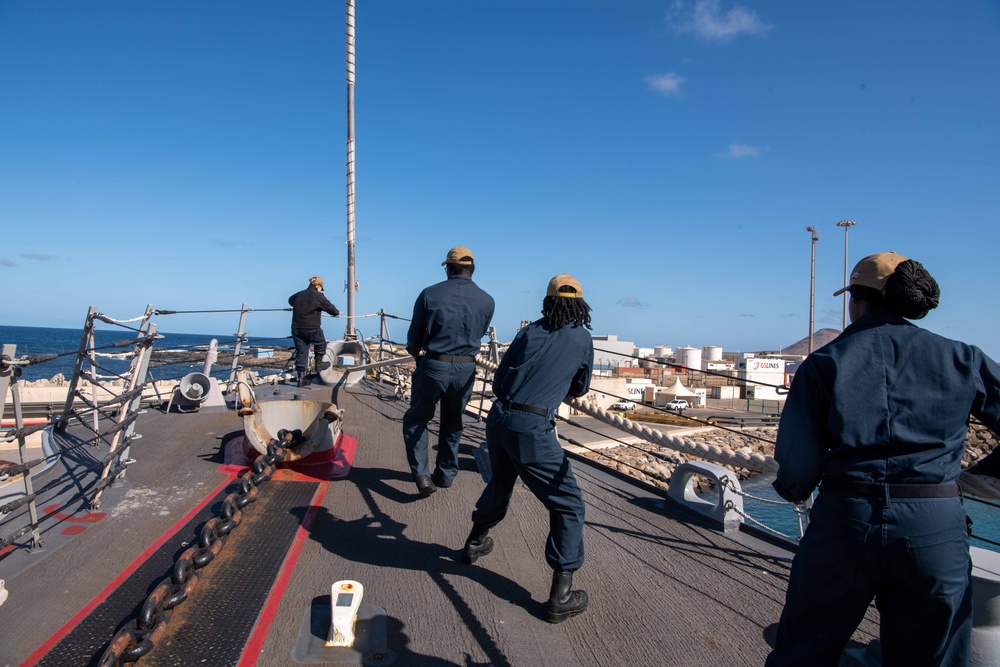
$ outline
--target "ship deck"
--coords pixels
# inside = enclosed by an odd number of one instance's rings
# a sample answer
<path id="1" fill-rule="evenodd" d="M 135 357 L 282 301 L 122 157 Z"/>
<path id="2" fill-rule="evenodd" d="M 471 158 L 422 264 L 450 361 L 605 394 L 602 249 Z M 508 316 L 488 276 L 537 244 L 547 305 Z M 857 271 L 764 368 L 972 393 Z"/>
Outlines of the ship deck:
<path id="1" fill-rule="evenodd" d="M 427 665 L 745 665 L 763 664 L 779 617 L 790 567 L 790 554 L 745 534 L 724 536 L 670 507 L 654 492 L 578 460 L 573 463 L 587 507 L 586 562 L 573 583 L 590 594 L 588 612 L 555 626 L 542 621 L 551 573 L 542 556 L 549 519 L 545 510 L 526 488 L 516 488 L 507 518 L 491 533 L 497 542 L 494 552 L 471 566 L 460 564 L 458 555 L 470 526 L 470 514 L 484 486 L 474 454 L 484 439 L 482 423 L 469 419 L 462 442 L 462 471 L 454 485 L 421 500 L 410 478 L 401 439 L 401 420 L 407 404 L 372 383 L 334 393 L 333 400 L 345 411 L 344 432 L 359 441 L 349 476 L 319 487 L 314 499 L 284 512 L 284 521 L 307 525 L 293 568 L 283 541 L 253 558 L 284 560 L 286 578 L 256 620 L 261 639 L 242 656 L 232 653 L 228 664 L 293 665 L 302 657 L 302 627 L 313 602 L 329 594 L 332 582 L 349 578 L 365 585 L 364 603 L 384 610 L 387 655 L 380 664 Z M 143 438 L 134 444 L 126 497 L 65 544 L 38 556 L 31 566 L 6 579 L 10 597 L 0 608 L 0 665 L 34 664 L 84 615 L 80 611 L 113 589 L 122 572 L 228 479 L 220 469 L 222 443 L 243 430 L 234 411 L 173 414 L 149 410 L 136 425 Z M 271 588 L 273 580 L 247 567 L 222 608 L 240 609 L 242 588 Z M 877 613 L 872 609 L 852 641 L 865 645 L 877 632 Z M 161 548 L 173 552 L 195 536 L 181 530 Z M 162 646 L 136 664 L 188 664 L 154 657 Z M 198 590 L 182 608 L 199 605 L 199 594 L 220 595 L 217 589 Z M 308 391 L 312 400 L 330 400 L 329 388 Z M 227 633 L 224 614 L 209 632 Z M 244 510 L 248 519 L 266 506 L 253 503 Z M 96 664 L 97 656 L 80 655 L 80 665 Z M 240 549 L 236 530 L 225 549 Z"/>

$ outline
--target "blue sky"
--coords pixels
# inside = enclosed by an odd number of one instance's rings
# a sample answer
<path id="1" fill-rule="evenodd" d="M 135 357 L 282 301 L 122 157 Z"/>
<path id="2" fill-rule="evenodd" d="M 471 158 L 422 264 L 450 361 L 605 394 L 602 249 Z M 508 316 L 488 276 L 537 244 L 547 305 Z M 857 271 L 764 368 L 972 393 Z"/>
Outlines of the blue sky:
<path id="1" fill-rule="evenodd" d="M 645 345 L 722 345 L 727 350 L 776 349 L 808 334 L 810 224 L 821 232 L 816 248 L 816 328 L 841 326 L 842 300 L 830 295 L 843 284 L 844 234 L 835 222 L 852 218 L 849 264 L 872 252 L 894 250 L 924 263 L 942 286 L 942 305 L 920 324 L 1000 357 L 1000 329 L 993 301 L 1000 282 L 1000 67 L 1000 4 L 993 0 L 800 2 L 513 0 L 506 2 L 357 0 L 357 313 L 409 314 L 419 289 L 444 277 L 440 263 L 451 245 L 467 245 L 477 255 L 476 281 L 498 301 L 495 322 L 501 339 L 510 339 L 519 321 L 536 318 L 548 278 L 564 271 L 579 277 L 593 311 L 594 330 Z M 0 9 L 0 324 L 79 328 L 90 304 L 118 319 L 139 315 L 148 302 L 161 309 L 278 308 L 315 273 L 326 277 L 328 297 L 346 306 L 344 3 L 329 1 L 5 1 Z M 160 316 L 161 331 L 225 334 L 235 331 L 236 315 Z M 287 336 L 288 314 L 253 313 L 246 325 L 254 336 Z M 366 337 L 378 333 L 376 320 L 361 319 L 357 327 Z M 326 321 L 328 337 L 340 337 L 343 322 Z M 389 334 L 402 340 L 406 325 L 394 321 Z"/>

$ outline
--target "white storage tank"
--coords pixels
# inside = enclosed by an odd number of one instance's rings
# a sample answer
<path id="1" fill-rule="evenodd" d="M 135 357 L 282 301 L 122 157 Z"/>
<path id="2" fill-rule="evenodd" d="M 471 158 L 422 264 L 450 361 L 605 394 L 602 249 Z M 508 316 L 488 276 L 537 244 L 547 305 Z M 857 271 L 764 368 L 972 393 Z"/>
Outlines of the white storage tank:
<path id="1" fill-rule="evenodd" d="M 702 371 L 702 352 L 700 349 L 691 347 L 682 347 L 677 349 L 677 363 L 689 370 Z"/>
<path id="2" fill-rule="evenodd" d="M 661 364 L 656 361 L 654 357 L 640 360 L 639 364 L 643 369 L 648 370 L 655 370 L 661 368 Z"/>
<path id="3" fill-rule="evenodd" d="M 720 346 L 705 345 L 703 349 L 704 355 L 704 359 L 707 361 L 721 361 L 723 357 L 723 348 Z"/>
<path id="4" fill-rule="evenodd" d="M 654 347 L 653 357 L 660 359 L 664 359 L 669 357 L 673 355 L 673 351 L 671 346 L 663 345 L 655 346 Z"/>

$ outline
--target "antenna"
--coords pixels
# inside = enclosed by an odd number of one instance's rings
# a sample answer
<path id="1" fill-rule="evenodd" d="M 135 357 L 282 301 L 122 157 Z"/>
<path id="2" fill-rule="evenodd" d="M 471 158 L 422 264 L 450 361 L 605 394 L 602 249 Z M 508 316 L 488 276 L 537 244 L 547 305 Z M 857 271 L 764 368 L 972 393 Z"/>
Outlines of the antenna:
<path id="1" fill-rule="evenodd" d="M 815 292 L 815 247 L 816 243 L 819 239 L 819 234 L 815 227 L 810 226 L 805 229 L 811 233 L 811 261 L 810 284 L 809 324 L 808 343 L 808 354 L 813 353 L 814 337 L 814 314 Z"/>
<path id="2" fill-rule="evenodd" d="M 346 50 L 347 102 L 347 271 L 347 324 L 345 332 L 345 340 L 356 340 L 355 323 L 355 294 L 357 287 L 355 268 L 355 135 L 354 112 L 355 56 L 354 0 L 346 0 Z"/>
<path id="3" fill-rule="evenodd" d="M 844 228 L 845 232 L 844 261 L 844 285 L 848 285 L 848 232 L 850 227 L 858 224 L 854 221 L 845 219 L 838 222 L 836 226 Z M 842 329 L 846 329 L 847 323 L 847 306 L 848 292 L 844 292 L 843 297 L 843 308 Z"/>

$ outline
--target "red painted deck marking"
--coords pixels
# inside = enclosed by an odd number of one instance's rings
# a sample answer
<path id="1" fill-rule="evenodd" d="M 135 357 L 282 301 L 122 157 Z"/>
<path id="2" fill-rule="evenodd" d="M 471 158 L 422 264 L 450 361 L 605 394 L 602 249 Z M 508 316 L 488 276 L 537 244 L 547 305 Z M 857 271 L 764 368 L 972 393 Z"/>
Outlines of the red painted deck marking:
<path id="1" fill-rule="evenodd" d="M 67 535 L 76 535 L 84 532 L 88 528 L 85 526 L 76 525 L 78 526 L 70 526 L 62 530 L 60 534 Z"/>
<path id="2" fill-rule="evenodd" d="M 9 545 L 0 549 L 0 558 L 1 558 L 12 551 L 17 548 L 16 545 Z"/>
<path id="3" fill-rule="evenodd" d="M 237 667 L 255 667 L 270 626 L 273 621 L 301 550 L 316 513 L 319 508 L 319 504 L 329 485 L 329 481 L 323 481 L 319 485 L 311 501 L 309 510 L 304 517 L 276 579 L 238 663 Z"/>
<path id="4" fill-rule="evenodd" d="M 103 590 L 78 612 L 57 631 L 41 646 L 32 653 L 19 667 L 30 667 L 36 664 L 57 643 L 82 621 L 89 613 L 101 603 L 144 562 L 169 539 L 173 536 L 220 493 L 232 480 L 228 476 L 201 501 L 150 545 L 124 570 Z"/>
<path id="5" fill-rule="evenodd" d="M 86 512 L 80 516 L 70 513 L 56 512 L 60 505 L 53 504 L 43 508 L 44 514 L 51 514 L 55 512 L 54 516 L 59 520 L 74 523 L 95 523 L 103 519 L 107 513 L 99 512 Z"/>
<path id="6" fill-rule="evenodd" d="M 341 432 L 333 449 L 317 453 L 288 464 L 280 463 L 274 478 L 286 481 L 324 481 L 346 477 L 350 471 L 359 441 L 354 437 Z M 252 463 L 260 454 L 237 439 L 227 445 L 226 462 L 218 468 L 219 472 L 237 477 L 252 467 Z M 245 452 L 249 448 L 252 458 Z"/>

